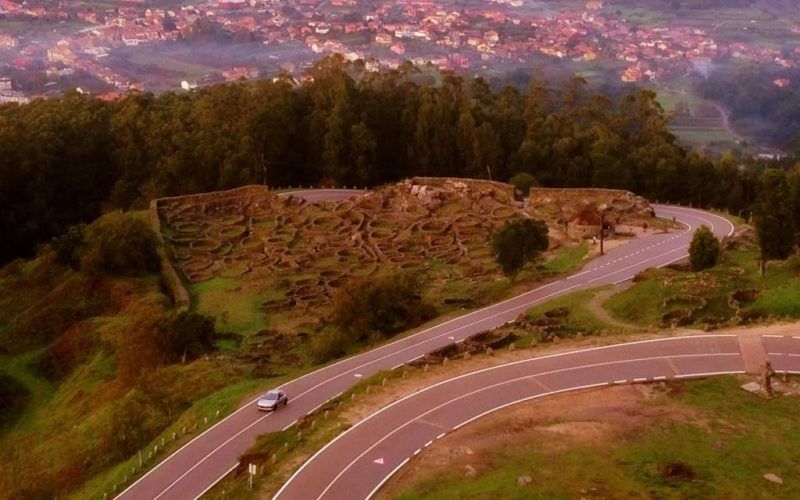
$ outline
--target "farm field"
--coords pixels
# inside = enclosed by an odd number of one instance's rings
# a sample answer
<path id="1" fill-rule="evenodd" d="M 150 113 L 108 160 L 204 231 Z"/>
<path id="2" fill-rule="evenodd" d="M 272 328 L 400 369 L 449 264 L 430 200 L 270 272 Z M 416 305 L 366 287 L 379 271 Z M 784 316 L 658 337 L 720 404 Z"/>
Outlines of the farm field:
<path id="1" fill-rule="evenodd" d="M 742 148 L 741 138 L 726 127 L 726 121 L 721 108 L 709 101 L 696 96 L 688 89 L 688 85 L 672 87 L 668 85 L 658 86 L 654 89 L 657 93 L 657 100 L 668 114 L 672 116 L 668 129 L 682 142 L 688 146 L 712 153 L 719 154 L 732 149 Z"/>

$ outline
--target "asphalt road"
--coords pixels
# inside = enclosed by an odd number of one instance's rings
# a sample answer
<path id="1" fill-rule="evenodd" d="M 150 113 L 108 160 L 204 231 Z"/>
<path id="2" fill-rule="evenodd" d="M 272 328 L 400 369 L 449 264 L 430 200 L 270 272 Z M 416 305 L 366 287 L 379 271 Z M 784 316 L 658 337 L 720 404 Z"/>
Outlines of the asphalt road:
<path id="1" fill-rule="evenodd" d="M 259 435 L 290 427 L 295 421 L 341 393 L 362 378 L 383 370 L 391 369 L 420 357 L 427 353 L 510 321 L 529 308 L 557 296 L 581 289 L 629 280 L 646 268 L 665 266 L 685 257 L 693 230 L 702 225 L 707 225 L 719 236 L 725 236 L 733 232 L 733 225 L 722 217 L 689 208 L 656 205 L 655 209 L 659 217 L 675 218 L 686 226 L 686 230 L 677 233 L 653 234 L 607 252 L 605 256 L 592 260 L 579 272 L 566 278 L 546 284 L 512 298 L 447 321 L 364 353 L 334 363 L 282 385 L 290 397 L 290 405 L 275 413 L 259 413 L 251 401 L 198 436 L 146 473 L 116 498 L 127 499 L 191 499 L 199 497 L 237 466 L 239 456 L 251 446 Z M 341 190 L 301 191 L 293 194 L 314 201 L 347 197 Z M 287 491 L 281 498 L 309 498 L 304 496 L 295 497 Z"/>
<path id="2" fill-rule="evenodd" d="M 626 383 L 744 373 L 744 363 L 737 335 L 703 335 L 650 340 L 588 349 L 524 360 L 476 371 L 441 382 L 396 401 L 364 419 L 331 442 L 302 466 L 274 498 L 279 499 L 368 499 L 398 470 L 430 444 L 480 417 L 513 404 L 563 392 Z M 800 352 L 800 339 L 787 337 L 765 339 L 781 361 L 780 369 L 800 372 L 800 353 L 788 357 L 787 352 Z"/>

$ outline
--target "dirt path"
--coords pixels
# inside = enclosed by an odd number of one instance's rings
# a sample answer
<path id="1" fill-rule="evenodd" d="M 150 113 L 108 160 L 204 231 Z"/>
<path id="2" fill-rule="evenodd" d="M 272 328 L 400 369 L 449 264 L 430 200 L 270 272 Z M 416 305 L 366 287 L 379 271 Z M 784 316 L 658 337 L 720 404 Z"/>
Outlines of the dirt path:
<path id="1" fill-rule="evenodd" d="M 607 290 L 599 292 L 589 301 L 585 305 L 586 309 L 598 319 L 606 324 L 623 329 L 635 329 L 639 327 L 632 324 L 621 321 L 615 318 L 603 307 L 603 303 L 612 296 L 623 291 L 632 286 L 633 282 L 627 282 L 615 286 Z"/>

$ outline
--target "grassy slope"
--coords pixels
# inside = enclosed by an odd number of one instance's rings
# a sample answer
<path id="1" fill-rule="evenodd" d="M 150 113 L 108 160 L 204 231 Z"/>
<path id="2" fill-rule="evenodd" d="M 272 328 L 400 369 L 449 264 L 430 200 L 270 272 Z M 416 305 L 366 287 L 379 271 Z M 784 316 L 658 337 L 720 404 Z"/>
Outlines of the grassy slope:
<path id="1" fill-rule="evenodd" d="M 0 357 L 0 372 L 7 373 L 29 390 L 32 396 L 23 416 L 8 433 L 0 436 L 0 476 L 14 480 L 17 486 L 36 483 L 25 465 L 33 461 L 42 464 L 49 473 L 43 484 L 54 485 L 51 493 L 79 486 L 69 495 L 78 498 L 101 497 L 123 487 L 142 473 L 136 453 L 120 462 L 107 453 L 114 408 L 130 394 L 130 383 L 119 380 L 116 349 L 120 338 L 130 334 L 163 303 L 164 298 L 158 290 L 158 280 L 148 278 L 133 282 L 124 280 L 113 283 L 124 304 L 124 310 L 106 307 L 104 315 L 83 321 L 82 325 L 98 343 L 93 345 L 90 355 L 61 381 L 50 381 L 36 372 L 36 364 L 45 352 L 40 344 L 19 354 Z M 307 363 L 269 366 L 276 374 L 271 379 L 255 377 L 249 366 L 234 359 L 213 359 L 159 369 L 155 379 L 164 381 L 191 404 L 173 419 L 143 450 L 144 470 L 238 406 L 242 401 L 267 385 L 275 385 L 314 367 Z M 30 308 L 41 303 L 60 302 L 47 299 L 55 289 L 60 297 L 78 296 L 88 282 L 77 273 L 57 269 L 45 261 L 33 261 L 0 276 L 0 316 L 8 320 L 0 329 L 0 337 L 9 338 L 15 334 L 19 321 L 40 316 L 44 319 L 52 312 L 46 308 Z M 273 325 L 278 318 L 264 318 L 259 306 L 262 299 L 253 294 L 241 293 L 235 280 L 220 279 L 199 285 L 191 290 L 198 296 L 196 311 L 215 315 L 219 329 L 245 335 Z M 430 291 L 434 300 L 456 293 L 491 301 L 519 291 L 538 279 L 571 270 L 580 265 L 587 250 L 584 246 L 561 249 L 535 269 L 524 271 L 515 285 L 502 280 L 484 284 L 479 290 L 453 282 L 442 288 Z M 239 348 L 226 342 L 227 353 L 235 356 L 246 344 Z M 6 491 L 12 491 L 12 483 L 0 482 Z M 442 276 L 451 272 L 443 268 L 433 270 Z M 83 303 L 70 303 L 68 308 L 85 307 Z M 66 326 L 72 316 L 68 314 L 62 318 Z M 14 290 L 25 291 L 24 301 Z M 151 458 L 155 445 L 159 445 L 159 451 Z"/>
<path id="2" fill-rule="evenodd" d="M 231 332 L 244 336 L 252 335 L 266 328 L 282 330 L 285 326 L 292 330 L 297 321 L 285 312 L 265 314 L 261 307 L 263 301 L 281 296 L 280 290 L 271 289 L 263 294 L 243 290 L 243 281 L 223 278 L 216 278 L 187 286 L 192 299 L 192 310 L 213 316 L 217 319 L 217 330 Z M 428 265 L 424 272 L 427 277 L 426 297 L 438 306 L 444 298 L 457 298 L 480 305 L 504 298 L 521 286 L 529 285 L 548 276 L 567 273 L 580 267 L 588 252 L 587 243 L 574 246 L 561 248 L 553 252 L 536 268 L 529 267 L 519 274 L 516 286 L 506 280 L 488 280 L 477 283 L 458 279 L 459 275 L 454 266 L 438 263 Z M 450 311 L 445 306 L 441 313 L 445 314 Z"/>
<path id="3" fill-rule="evenodd" d="M 797 425 L 798 400 L 795 396 L 765 400 L 740 390 L 736 378 L 717 378 L 686 383 L 678 394 L 652 404 L 685 406 L 699 412 L 704 422 L 653 422 L 643 434 L 627 436 L 623 441 L 596 446 L 586 443 L 578 443 L 556 451 L 544 451 L 534 443 L 521 443 L 513 449 L 496 450 L 488 463 L 489 470 L 471 478 L 465 478 L 462 472 L 438 473 L 411 487 L 400 499 L 492 498 L 577 498 L 589 491 L 601 491 L 603 498 L 796 498 L 800 495 L 800 483 L 788 479 L 783 486 L 766 482 L 761 475 L 770 471 L 785 479 L 794 478 L 800 454 L 800 429 Z M 659 471 L 664 464 L 678 461 L 689 465 L 697 476 L 692 480 L 665 479 Z M 532 483 L 522 488 L 517 485 L 516 477 L 530 474 Z"/>
<path id="4" fill-rule="evenodd" d="M 696 315 L 691 325 L 701 327 L 708 323 L 729 322 L 736 314 L 727 301 L 734 290 L 757 289 L 762 293 L 754 303 L 745 306 L 744 313 L 793 318 L 800 317 L 800 307 L 797 299 L 800 288 L 800 277 L 788 262 L 771 262 L 764 277 L 760 277 L 755 250 L 734 250 L 724 254 L 722 262 L 712 269 L 701 273 L 691 273 L 667 269 L 649 270 L 642 274 L 639 281 L 631 288 L 609 299 L 604 305 L 610 312 L 622 320 L 645 326 L 660 324 L 662 314 L 691 305 L 680 299 L 692 296 L 708 299 L 710 304 Z M 665 305 L 665 300 L 675 301 Z"/>

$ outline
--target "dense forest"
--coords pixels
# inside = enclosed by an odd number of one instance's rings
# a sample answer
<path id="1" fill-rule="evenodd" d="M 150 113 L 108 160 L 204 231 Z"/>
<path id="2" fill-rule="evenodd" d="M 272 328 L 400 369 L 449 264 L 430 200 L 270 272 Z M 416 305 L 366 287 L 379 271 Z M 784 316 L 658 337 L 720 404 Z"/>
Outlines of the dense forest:
<path id="1" fill-rule="evenodd" d="M 64 233 L 71 225 L 88 222 L 109 209 L 143 208 L 154 197 L 223 189 L 254 183 L 282 186 L 315 185 L 372 186 L 415 175 L 487 177 L 505 181 L 520 171 L 533 175 L 540 184 L 548 186 L 591 186 L 629 189 L 653 199 L 742 210 L 754 201 L 759 167 L 742 168 L 731 156 L 717 162 L 681 148 L 666 128 L 667 117 L 649 91 L 634 91 L 611 98 L 590 90 L 579 77 L 554 85 L 534 77 L 525 91 L 509 86 L 493 90 L 483 79 L 466 80 L 451 74 L 429 74 L 407 64 L 397 71 L 376 73 L 365 71 L 362 63 L 347 63 L 337 56 L 320 61 L 300 84 L 287 76 L 271 80 L 215 86 L 188 93 L 159 95 L 134 93 L 111 103 L 73 92 L 61 98 L 0 107 L 0 228 L 4 240 L 0 262 L 30 254 L 37 244 Z"/>
<path id="2" fill-rule="evenodd" d="M 722 67 L 712 72 L 708 79 L 698 81 L 695 86 L 699 94 L 704 97 L 720 103 L 730 111 L 730 117 L 735 127 L 743 133 L 756 137 L 759 141 L 782 148 L 800 148 L 800 144 L 795 142 L 800 136 L 800 69 L 791 69 L 779 68 L 772 65 L 731 65 Z"/>

